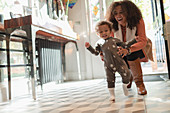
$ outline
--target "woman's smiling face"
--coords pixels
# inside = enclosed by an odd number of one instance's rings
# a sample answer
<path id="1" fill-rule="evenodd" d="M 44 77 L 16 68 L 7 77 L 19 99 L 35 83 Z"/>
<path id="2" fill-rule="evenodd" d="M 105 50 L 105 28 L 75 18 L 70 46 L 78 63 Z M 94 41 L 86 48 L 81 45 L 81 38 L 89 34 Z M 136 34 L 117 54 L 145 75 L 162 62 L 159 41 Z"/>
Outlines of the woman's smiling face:
<path id="1" fill-rule="evenodd" d="M 114 16 L 116 20 L 120 25 L 125 26 L 126 26 L 126 18 L 125 14 L 120 5 L 116 7 L 114 11 Z"/>

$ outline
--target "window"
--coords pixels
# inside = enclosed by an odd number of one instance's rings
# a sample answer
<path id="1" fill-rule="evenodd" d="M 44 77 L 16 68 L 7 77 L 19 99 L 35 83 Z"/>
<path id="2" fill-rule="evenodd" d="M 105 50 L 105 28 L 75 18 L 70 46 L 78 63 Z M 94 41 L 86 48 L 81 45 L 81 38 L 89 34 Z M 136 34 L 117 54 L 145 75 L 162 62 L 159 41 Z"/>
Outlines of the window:
<path id="1" fill-rule="evenodd" d="M 90 8 L 90 11 L 92 23 L 92 32 L 95 28 L 96 23 L 100 20 L 100 9 L 99 0 L 90 0 L 89 2 L 90 6 L 89 4 Z"/>

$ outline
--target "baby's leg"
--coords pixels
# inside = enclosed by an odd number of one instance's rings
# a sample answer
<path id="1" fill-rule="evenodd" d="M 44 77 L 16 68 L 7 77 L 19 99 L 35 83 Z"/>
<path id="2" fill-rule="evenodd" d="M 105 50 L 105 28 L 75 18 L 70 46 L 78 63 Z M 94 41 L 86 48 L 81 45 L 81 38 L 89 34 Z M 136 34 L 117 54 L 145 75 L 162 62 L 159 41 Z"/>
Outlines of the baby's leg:
<path id="1" fill-rule="evenodd" d="M 115 91 L 114 93 L 115 87 L 115 73 L 116 71 L 113 72 L 112 70 L 113 69 L 108 66 L 105 66 L 105 69 L 107 78 L 108 88 L 110 95 L 110 99 L 111 101 L 115 101 Z"/>
<path id="2" fill-rule="evenodd" d="M 123 89 L 125 96 L 128 96 L 129 94 L 127 87 L 127 86 L 130 81 L 130 72 L 127 66 L 125 65 L 121 66 L 118 68 L 118 71 L 122 78 L 123 85 Z"/>
<path id="3" fill-rule="evenodd" d="M 122 65 L 124 66 L 119 66 L 117 71 L 118 71 L 122 78 L 122 82 L 125 84 L 128 84 L 129 83 L 131 74 L 129 69 L 128 69 L 127 65 Z"/>

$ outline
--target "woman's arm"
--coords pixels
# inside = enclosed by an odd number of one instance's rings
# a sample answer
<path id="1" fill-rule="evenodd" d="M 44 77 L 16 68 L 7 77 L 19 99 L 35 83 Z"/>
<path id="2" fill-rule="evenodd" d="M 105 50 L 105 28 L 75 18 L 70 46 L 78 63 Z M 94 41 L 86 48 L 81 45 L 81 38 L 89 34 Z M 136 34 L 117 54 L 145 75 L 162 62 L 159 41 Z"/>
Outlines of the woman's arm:
<path id="1" fill-rule="evenodd" d="M 130 48 L 131 52 L 134 52 L 142 49 L 146 46 L 147 40 L 145 30 L 145 25 L 143 20 L 142 18 L 139 22 L 139 24 L 137 26 L 137 33 L 138 37 L 137 35 L 138 39 L 137 43 L 133 44 Z"/>
<path id="2" fill-rule="evenodd" d="M 134 44 L 129 47 L 131 48 L 126 49 L 120 48 L 122 47 L 118 48 L 119 50 L 117 53 L 123 57 L 132 52 L 134 52 L 142 49 L 146 46 L 147 42 L 147 40 L 145 30 L 145 25 L 143 20 L 142 18 L 137 26 L 137 36 L 138 34 L 137 39 L 137 43 Z"/>

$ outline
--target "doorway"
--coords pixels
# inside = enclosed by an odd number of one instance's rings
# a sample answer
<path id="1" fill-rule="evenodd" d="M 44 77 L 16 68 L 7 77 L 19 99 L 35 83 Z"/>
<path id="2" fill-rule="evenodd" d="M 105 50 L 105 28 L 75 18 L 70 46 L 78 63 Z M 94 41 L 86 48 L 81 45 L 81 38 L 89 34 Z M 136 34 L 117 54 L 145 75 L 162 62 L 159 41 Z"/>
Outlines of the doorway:
<path id="1" fill-rule="evenodd" d="M 163 34 L 164 34 L 164 8 L 162 8 L 163 2 L 162 0 L 132 0 L 140 9 L 142 13 L 145 24 L 146 34 L 148 38 L 152 40 L 152 48 L 154 60 L 154 62 L 148 61 L 150 62 L 143 62 L 141 63 L 144 75 L 168 75 L 168 65 L 169 60 L 167 56 L 167 54 L 170 54 L 167 51 L 168 48 L 166 48 L 166 42 L 165 38 Z"/>

